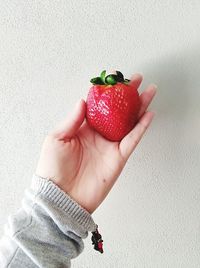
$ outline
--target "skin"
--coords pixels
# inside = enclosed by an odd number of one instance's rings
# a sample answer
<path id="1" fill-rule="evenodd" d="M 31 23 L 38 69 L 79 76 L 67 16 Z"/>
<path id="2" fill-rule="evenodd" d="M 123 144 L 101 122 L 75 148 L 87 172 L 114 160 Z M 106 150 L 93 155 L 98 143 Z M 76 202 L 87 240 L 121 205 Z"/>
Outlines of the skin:
<path id="1" fill-rule="evenodd" d="M 46 137 L 44 141 L 36 170 L 36 174 L 44 178 L 49 178 L 65 192 L 91 214 L 95 211 L 97 207 L 101 204 L 113 186 L 119 176 L 127 161 L 141 139 L 153 119 L 154 113 L 146 110 L 156 93 L 156 86 L 151 83 L 140 96 L 141 102 L 141 108 L 139 114 L 139 120 L 137 125 L 119 142 L 112 142 L 106 139 L 89 127 L 85 119 L 86 111 L 86 102 L 82 99 L 79 101 L 73 111 L 50 132 Z M 139 73 L 132 76 L 131 83 L 138 89 L 143 79 Z"/>

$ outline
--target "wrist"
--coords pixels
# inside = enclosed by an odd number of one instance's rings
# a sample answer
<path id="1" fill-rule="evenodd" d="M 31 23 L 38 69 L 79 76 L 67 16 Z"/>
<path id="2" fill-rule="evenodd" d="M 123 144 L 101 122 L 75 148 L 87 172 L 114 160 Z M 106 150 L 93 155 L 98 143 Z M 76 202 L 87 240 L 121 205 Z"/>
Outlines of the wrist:
<path id="1" fill-rule="evenodd" d="M 35 174 L 34 174 L 32 178 L 31 189 L 35 192 L 36 200 L 39 199 L 45 200 L 45 202 L 48 202 L 50 209 L 53 210 L 58 209 L 63 216 L 63 220 L 67 219 L 70 221 L 72 230 L 74 228 L 81 231 L 83 233 L 89 231 L 93 232 L 96 228 L 96 225 L 93 220 L 89 212 L 68 194 L 64 191 L 53 181 L 49 178 L 44 178 Z"/>

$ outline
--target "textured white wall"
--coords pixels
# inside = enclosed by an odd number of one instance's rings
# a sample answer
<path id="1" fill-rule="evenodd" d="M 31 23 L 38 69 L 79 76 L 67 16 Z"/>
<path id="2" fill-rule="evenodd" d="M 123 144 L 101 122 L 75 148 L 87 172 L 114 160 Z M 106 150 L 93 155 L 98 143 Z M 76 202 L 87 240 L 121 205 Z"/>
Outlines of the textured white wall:
<path id="1" fill-rule="evenodd" d="M 98 267 L 177 268 L 200 267 L 200 110 L 199 106 L 200 94 L 200 33 L 200 2 L 193 0 L 188 1 L 184 0 L 147 1 L 143 0 L 94 1 L 0 0 L 0 7 L 0 177 L 0 234 L 3 234 L 3 227 L 8 215 L 13 213 L 20 207 L 24 189 L 28 187 L 37 162 L 43 138 L 54 125 L 66 115 L 80 97 L 86 97 L 89 86 L 89 79 L 105 68 L 118 68 L 128 77 L 135 72 L 143 72 L 144 81 L 140 89 L 142 91 L 148 83 L 153 82 L 158 84 L 158 94 L 151 108 L 157 112 L 151 128 L 127 164 L 113 190 L 99 209 L 92 215 L 100 227 L 104 240 L 105 253 L 101 256 L 91 248 L 90 235 L 85 242 L 85 251 L 80 257 L 74 260 L 74 267 L 83 268 Z"/>

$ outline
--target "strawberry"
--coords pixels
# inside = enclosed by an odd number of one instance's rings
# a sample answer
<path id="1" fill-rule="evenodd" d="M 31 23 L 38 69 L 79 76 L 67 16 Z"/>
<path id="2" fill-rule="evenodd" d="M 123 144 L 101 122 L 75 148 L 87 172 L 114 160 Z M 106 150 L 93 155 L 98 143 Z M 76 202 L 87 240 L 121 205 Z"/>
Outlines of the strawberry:
<path id="1" fill-rule="evenodd" d="M 124 78 L 123 74 L 121 72 L 117 71 L 111 74 L 107 75 L 105 70 L 101 73 L 100 77 L 95 77 L 89 81 L 94 85 L 90 88 L 87 98 L 86 103 L 87 105 L 86 118 L 89 125 L 91 127 L 107 139 L 113 141 L 120 141 L 126 134 L 132 130 L 135 125 L 137 121 L 140 107 L 140 100 L 138 92 L 134 87 L 134 86 L 130 84 L 130 80 Z"/>

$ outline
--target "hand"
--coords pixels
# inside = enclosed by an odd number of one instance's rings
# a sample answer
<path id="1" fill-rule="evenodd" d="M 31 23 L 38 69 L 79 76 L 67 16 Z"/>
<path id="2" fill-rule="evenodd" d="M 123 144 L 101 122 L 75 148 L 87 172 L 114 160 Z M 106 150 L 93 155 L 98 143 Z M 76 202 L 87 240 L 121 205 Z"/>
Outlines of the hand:
<path id="1" fill-rule="evenodd" d="M 101 204 L 113 186 L 119 176 L 129 157 L 139 142 L 152 120 L 154 113 L 146 110 L 157 91 L 154 85 L 150 85 L 140 96 L 142 105 L 139 115 L 139 121 L 132 131 L 127 134 L 120 142 L 111 142 L 103 137 L 94 130 L 90 128 L 85 119 L 86 109 L 86 104 L 84 100 L 79 101 L 74 110 L 65 120 L 61 121 L 59 125 L 45 138 L 40 157 L 36 170 L 36 174 L 44 178 L 49 178 L 91 214 Z M 142 81 L 142 76 L 136 73 L 131 81 L 135 88 L 138 88 Z"/>

